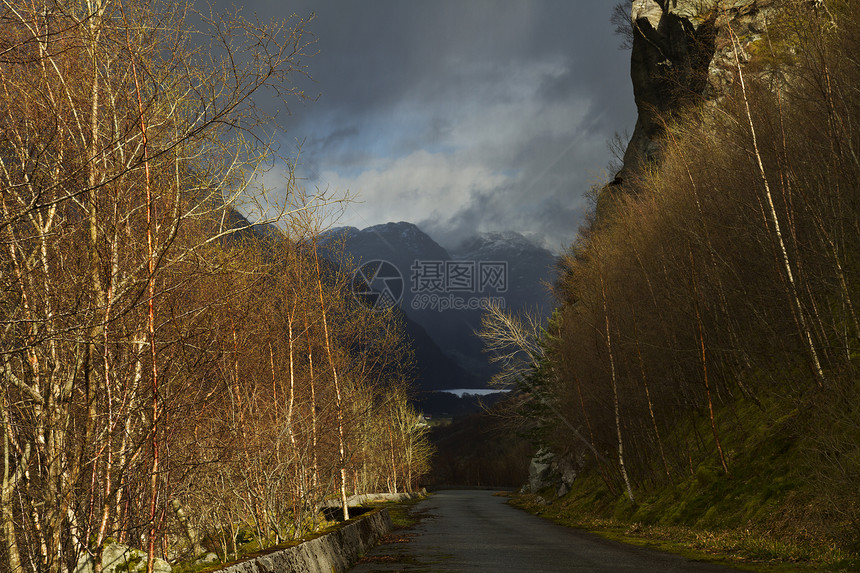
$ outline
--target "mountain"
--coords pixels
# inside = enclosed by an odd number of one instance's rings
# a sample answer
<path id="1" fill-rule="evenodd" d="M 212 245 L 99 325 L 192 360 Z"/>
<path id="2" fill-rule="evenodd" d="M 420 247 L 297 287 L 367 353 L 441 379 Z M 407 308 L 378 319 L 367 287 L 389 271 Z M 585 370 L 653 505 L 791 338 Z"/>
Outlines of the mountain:
<path id="1" fill-rule="evenodd" d="M 446 358 L 453 356 L 452 350 L 466 346 L 472 355 L 476 346 L 480 352 L 479 341 L 470 340 L 474 337 L 470 327 L 466 327 L 450 314 L 428 305 L 424 308 L 420 308 L 424 300 L 421 284 L 412 284 L 413 267 L 417 261 L 442 268 L 452 258 L 443 247 L 412 223 L 394 222 L 369 227 L 361 230 L 351 227 L 343 227 L 331 230 L 323 234 L 320 243 L 329 249 L 330 256 L 338 260 L 343 267 L 359 270 L 364 265 L 371 265 L 370 272 L 376 271 L 372 261 L 385 261 L 397 269 L 402 280 L 402 298 L 398 304 L 407 317 L 419 325 L 433 343 Z M 462 382 L 461 375 L 448 379 L 424 380 L 421 387 L 452 388 L 459 387 Z M 427 340 L 419 334 L 415 338 L 417 355 L 435 355 L 437 350 L 420 345 Z M 457 360 L 461 367 L 465 367 L 475 377 L 478 373 L 461 360 Z M 472 383 L 482 386 L 485 380 L 472 379 Z M 419 369 L 423 366 L 419 360 Z"/>
<path id="2" fill-rule="evenodd" d="M 519 233 L 508 231 L 476 234 L 460 243 L 451 253 L 454 260 L 475 262 L 477 264 L 495 262 L 503 264 L 506 277 L 504 290 L 492 293 L 496 303 L 509 310 L 535 312 L 547 318 L 554 305 L 547 287 L 555 278 L 556 257 L 548 250 L 530 241 Z M 471 336 L 467 344 L 450 350 L 460 363 L 487 379 L 496 372 L 496 368 L 489 364 L 483 350 L 483 343 L 475 336 Z M 458 318 L 473 331 L 480 329 L 483 310 L 463 310 Z"/>
<path id="3" fill-rule="evenodd" d="M 454 388 L 475 388 L 481 386 L 481 381 L 475 374 L 468 372 L 438 346 L 420 324 L 404 315 L 404 325 L 406 333 L 412 342 L 415 355 L 417 385 L 421 390 L 430 391 Z"/>
<path id="4" fill-rule="evenodd" d="M 333 229 L 323 234 L 320 243 L 329 249 L 329 255 L 344 267 L 356 270 L 356 284 L 361 291 L 389 291 L 389 298 L 371 297 L 372 301 L 381 300 L 391 302 L 402 295 L 398 303 L 407 318 L 407 330 L 415 343 L 416 359 L 422 372 L 421 387 L 427 389 L 470 387 L 483 387 L 495 371 L 483 351 L 483 344 L 475 333 L 480 327 L 482 306 L 492 302 L 514 310 L 537 309 L 546 316 L 553 306 L 543 283 L 553 279 L 553 269 L 556 260 L 552 253 L 514 232 L 480 234 L 468 239 L 455 248 L 453 255 L 413 223 L 393 222 L 361 229 L 345 227 Z"/>
<path id="5" fill-rule="evenodd" d="M 345 242 L 347 252 L 353 256 L 356 263 L 379 259 L 387 260 L 395 264 L 406 277 L 414 259 L 439 260 L 447 260 L 451 257 L 444 248 L 413 224 L 401 221 L 396 223 L 392 222 L 373 226 L 360 230 L 354 227 L 338 227 L 325 232 L 321 235 L 320 244 L 332 247 L 339 242 Z"/>
<path id="6" fill-rule="evenodd" d="M 508 308 L 519 310 L 534 309 L 546 317 L 555 305 L 545 283 L 552 283 L 556 275 L 557 257 L 548 250 L 536 244 L 515 231 L 483 233 L 469 238 L 462 242 L 451 254 L 454 259 L 486 261 L 503 261 L 507 263 L 508 287 L 505 297 Z"/>

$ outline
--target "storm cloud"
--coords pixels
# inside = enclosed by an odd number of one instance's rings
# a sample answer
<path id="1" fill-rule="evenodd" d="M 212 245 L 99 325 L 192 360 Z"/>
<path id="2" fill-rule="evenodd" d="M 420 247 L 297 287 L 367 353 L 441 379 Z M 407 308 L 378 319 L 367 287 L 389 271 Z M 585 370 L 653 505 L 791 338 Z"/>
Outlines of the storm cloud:
<path id="1" fill-rule="evenodd" d="M 259 0 L 245 2 L 241 10 L 261 18 L 316 15 L 308 27 L 315 37 L 317 54 L 307 62 L 313 81 L 302 86 L 317 98 L 291 106 L 278 135 L 287 150 L 301 143 L 298 175 L 307 188 L 324 188 L 358 197 L 336 224 L 360 227 L 398 220 L 415 222 L 448 247 L 477 231 L 514 230 L 537 239 L 556 251 L 573 239 L 586 207 L 585 192 L 607 175 L 603 170 L 611 158 L 607 143 L 615 134 L 633 130 L 635 110 L 629 76 L 629 53 L 620 50 L 609 19 L 613 3 L 604 0 L 556 1 L 300 1 L 287 4 Z"/>

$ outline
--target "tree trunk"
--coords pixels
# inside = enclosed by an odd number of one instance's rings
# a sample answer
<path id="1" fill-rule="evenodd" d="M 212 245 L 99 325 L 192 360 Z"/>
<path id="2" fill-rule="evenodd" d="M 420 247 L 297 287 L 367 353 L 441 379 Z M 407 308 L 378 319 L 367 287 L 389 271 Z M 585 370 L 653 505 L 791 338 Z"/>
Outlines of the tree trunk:
<path id="1" fill-rule="evenodd" d="M 349 512 L 346 491 L 347 472 L 346 467 L 346 455 L 344 431 L 344 417 L 341 388 L 338 376 L 338 372 L 333 355 L 329 333 L 326 308 L 324 299 L 321 273 L 316 245 L 313 245 L 321 313 L 324 330 L 324 342 L 327 355 L 332 374 L 336 397 L 336 408 L 338 432 L 340 474 L 341 478 L 340 489 L 344 520 L 349 520 Z"/>
<path id="2" fill-rule="evenodd" d="M 746 91 L 744 78 L 739 59 L 737 41 L 730 24 L 728 29 L 732 42 L 734 55 L 738 72 L 740 86 L 750 130 L 754 154 L 765 191 L 765 196 L 778 245 L 783 269 L 789 284 L 789 295 L 797 313 L 802 332 L 802 336 L 806 342 L 814 375 L 819 388 L 823 388 L 826 382 L 825 377 L 813 339 L 811 330 L 808 325 L 804 309 L 801 303 L 790 260 L 780 227 L 780 223 L 759 149 L 757 139 L 756 131 Z"/>
<path id="3" fill-rule="evenodd" d="M 607 348 L 610 366 L 610 377 L 613 394 L 613 400 L 618 449 L 618 455 L 620 471 L 626 487 L 627 493 L 631 503 L 635 503 L 632 489 L 626 469 L 623 451 L 623 443 L 620 419 L 620 411 L 617 384 L 615 365 L 613 353 L 609 316 L 605 285 L 601 269 L 600 274 L 601 290 L 603 306 L 603 312 L 605 320 L 605 341 Z"/>

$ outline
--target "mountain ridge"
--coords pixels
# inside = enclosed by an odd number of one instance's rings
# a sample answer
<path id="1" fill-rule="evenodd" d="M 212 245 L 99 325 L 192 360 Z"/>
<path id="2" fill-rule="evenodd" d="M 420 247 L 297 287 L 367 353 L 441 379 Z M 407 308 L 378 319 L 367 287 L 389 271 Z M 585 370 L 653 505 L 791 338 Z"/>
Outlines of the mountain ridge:
<path id="1" fill-rule="evenodd" d="M 399 270 L 404 282 L 403 297 L 399 304 L 407 320 L 419 325 L 438 349 L 422 347 L 422 342 L 417 341 L 416 354 L 427 359 L 440 353 L 470 375 L 477 387 L 484 387 L 495 372 L 483 351 L 483 344 L 476 334 L 481 324 L 481 306 L 494 302 L 512 310 L 535 309 L 546 317 L 554 305 L 544 285 L 554 280 L 555 255 L 515 231 L 477 233 L 449 251 L 414 223 L 400 221 L 375 225 L 360 229 L 353 227 L 337 227 L 323 233 L 320 242 L 323 246 L 342 242 L 343 254 L 342 266 L 351 266 L 353 270 L 373 261 L 387 261 Z M 460 377 L 452 380 L 423 379 L 420 386 L 435 389 L 462 387 L 464 379 Z M 489 284 L 480 273 L 482 265 L 494 266 L 500 282 Z M 459 372 L 446 367 L 440 371 Z M 436 372 L 440 369 L 430 368 L 427 372 Z"/>

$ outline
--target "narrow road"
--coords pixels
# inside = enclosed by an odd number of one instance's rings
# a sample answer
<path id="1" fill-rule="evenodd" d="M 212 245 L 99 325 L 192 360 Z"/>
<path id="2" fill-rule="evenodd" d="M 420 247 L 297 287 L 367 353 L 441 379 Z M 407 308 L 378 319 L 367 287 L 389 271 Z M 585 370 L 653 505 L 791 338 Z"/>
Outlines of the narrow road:
<path id="1" fill-rule="evenodd" d="M 414 571 L 573 572 L 653 571 L 662 573 L 732 571 L 724 567 L 689 560 L 683 557 L 627 545 L 604 539 L 589 533 L 560 526 L 507 505 L 504 497 L 494 496 L 493 492 L 477 490 L 445 490 L 436 493 L 412 507 L 412 513 L 424 516 L 420 523 L 410 528 L 396 531 L 372 551 L 350 572 Z"/>

